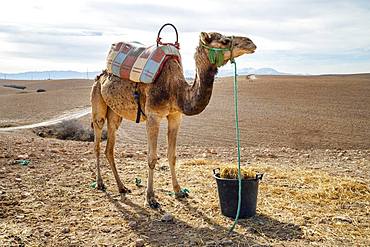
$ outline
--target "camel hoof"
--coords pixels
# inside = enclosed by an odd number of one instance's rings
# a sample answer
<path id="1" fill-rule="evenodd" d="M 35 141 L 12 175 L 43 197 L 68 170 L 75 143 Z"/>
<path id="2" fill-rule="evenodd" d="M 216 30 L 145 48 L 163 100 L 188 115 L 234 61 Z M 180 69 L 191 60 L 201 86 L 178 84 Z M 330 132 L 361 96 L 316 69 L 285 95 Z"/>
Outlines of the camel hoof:
<path id="1" fill-rule="evenodd" d="M 155 198 L 152 198 L 148 199 L 148 204 L 150 208 L 154 209 L 158 209 L 160 206 L 160 205 L 156 200 Z"/>
<path id="2" fill-rule="evenodd" d="M 98 181 L 97 183 L 97 187 L 96 188 L 101 191 L 105 192 L 106 191 L 106 187 L 102 181 Z"/>
<path id="3" fill-rule="evenodd" d="M 178 199 L 186 198 L 190 195 L 185 191 L 180 191 L 175 193 L 175 197 Z"/>
<path id="4" fill-rule="evenodd" d="M 128 193 L 131 193 L 131 190 L 124 186 L 121 188 L 119 188 L 119 193 L 122 195 L 124 195 Z"/>

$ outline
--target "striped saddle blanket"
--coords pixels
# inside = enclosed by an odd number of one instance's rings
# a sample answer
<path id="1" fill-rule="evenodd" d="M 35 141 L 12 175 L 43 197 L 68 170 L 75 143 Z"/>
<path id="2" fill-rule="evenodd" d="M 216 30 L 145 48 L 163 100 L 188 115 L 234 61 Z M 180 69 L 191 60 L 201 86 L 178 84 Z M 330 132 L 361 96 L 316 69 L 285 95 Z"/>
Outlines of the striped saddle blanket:
<path id="1" fill-rule="evenodd" d="M 177 59 L 181 64 L 181 57 L 178 49 L 171 45 L 152 46 L 147 48 L 143 47 L 137 47 L 129 43 L 120 42 L 112 45 L 107 58 L 107 68 L 108 72 L 121 78 L 130 80 L 134 82 L 151 83 L 156 80 L 167 60 L 171 57 Z"/>

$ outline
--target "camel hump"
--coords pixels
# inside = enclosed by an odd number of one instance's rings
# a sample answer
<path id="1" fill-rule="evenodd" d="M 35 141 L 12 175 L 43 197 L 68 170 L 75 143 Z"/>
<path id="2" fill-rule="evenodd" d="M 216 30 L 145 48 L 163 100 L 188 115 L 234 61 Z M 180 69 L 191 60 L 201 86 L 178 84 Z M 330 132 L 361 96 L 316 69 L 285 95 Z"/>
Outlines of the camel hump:
<path id="1" fill-rule="evenodd" d="M 170 44 L 162 45 L 158 46 L 154 45 L 149 47 L 136 46 L 138 42 L 132 43 L 119 42 L 112 45 L 107 57 L 107 72 L 121 78 L 129 80 L 133 82 L 152 83 L 157 79 L 164 65 L 168 59 L 173 58 L 177 60 L 181 63 L 181 56 L 178 48 Z"/>

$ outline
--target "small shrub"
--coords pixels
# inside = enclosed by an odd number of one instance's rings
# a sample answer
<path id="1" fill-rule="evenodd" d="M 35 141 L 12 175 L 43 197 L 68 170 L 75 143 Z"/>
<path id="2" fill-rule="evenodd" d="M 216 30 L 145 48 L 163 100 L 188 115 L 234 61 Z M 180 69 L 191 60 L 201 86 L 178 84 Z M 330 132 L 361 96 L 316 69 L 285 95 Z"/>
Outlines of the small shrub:
<path id="1" fill-rule="evenodd" d="M 38 93 L 41 92 L 46 92 L 46 90 L 44 89 L 37 89 L 36 93 L 37 91 Z"/>
<path id="2" fill-rule="evenodd" d="M 23 90 L 27 88 L 25 86 L 13 85 L 3 85 L 3 87 L 6 87 L 18 89 Z"/>
<path id="3" fill-rule="evenodd" d="M 79 141 L 94 142 L 94 134 L 93 130 L 89 127 L 84 127 L 82 123 L 77 120 L 67 120 L 55 125 L 35 129 L 34 131 L 39 137 L 55 138 L 63 140 L 70 140 Z M 102 137 L 103 141 L 107 139 L 107 131 L 103 130 Z"/>

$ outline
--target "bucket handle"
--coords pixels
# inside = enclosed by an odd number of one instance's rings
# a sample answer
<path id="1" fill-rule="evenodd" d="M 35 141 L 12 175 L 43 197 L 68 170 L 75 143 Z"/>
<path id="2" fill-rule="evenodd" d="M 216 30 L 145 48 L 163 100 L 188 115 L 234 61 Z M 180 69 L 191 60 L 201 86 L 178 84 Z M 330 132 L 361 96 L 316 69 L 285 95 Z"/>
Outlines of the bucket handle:
<path id="1" fill-rule="evenodd" d="M 219 174 L 220 174 L 220 168 L 215 168 L 214 170 L 213 168 L 213 173 L 214 175 Z"/>

